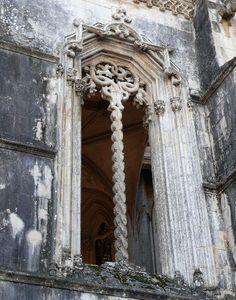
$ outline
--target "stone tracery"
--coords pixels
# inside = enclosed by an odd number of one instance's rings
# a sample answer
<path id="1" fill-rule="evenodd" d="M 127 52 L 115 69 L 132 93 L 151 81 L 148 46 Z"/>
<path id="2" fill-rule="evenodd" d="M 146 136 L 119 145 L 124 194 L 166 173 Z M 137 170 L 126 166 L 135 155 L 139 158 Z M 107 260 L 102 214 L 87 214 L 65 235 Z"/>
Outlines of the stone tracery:
<path id="1" fill-rule="evenodd" d="M 140 2 L 146 3 L 147 7 L 151 7 L 155 6 L 159 8 L 161 12 L 166 10 L 171 11 L 173 15 L 182 15 L 187 19 L 192 19 L 194 12 L 195 4 L 195 0 L 192 1 L 188 0 L 133 0 L 133 2 L 137 4 L 142 3 Z"/>

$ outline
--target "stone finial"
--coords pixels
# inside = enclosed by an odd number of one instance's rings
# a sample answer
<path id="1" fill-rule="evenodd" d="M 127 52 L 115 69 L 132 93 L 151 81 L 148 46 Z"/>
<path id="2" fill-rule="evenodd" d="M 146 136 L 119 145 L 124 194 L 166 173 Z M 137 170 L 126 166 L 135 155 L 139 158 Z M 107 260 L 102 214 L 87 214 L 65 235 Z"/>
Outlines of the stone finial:
<path id="1" fill-rule="evenodd" d="M 193 284 L 195 288 L 203 288 L 204 286 L 204 281 L 203 274 L 199 268 L 197 270 L 196 268 L 193 274 Z"/>
<path id="2" fill-rule="evenodd" d="M 82 19 L 76 18 L 73 20 L 73 24 L 75 27 L 79 27 L 80 25 L 83 21 Z"/>
<path id="3" fill-rule="evenodd" d="M 126 10 L 122 8 L 120 8 L 112 15 L 112 18 L 114 21 L 118 21 L 124 23 L 131 23 L 132 21 L 132 20 L 127 14 Z"/>

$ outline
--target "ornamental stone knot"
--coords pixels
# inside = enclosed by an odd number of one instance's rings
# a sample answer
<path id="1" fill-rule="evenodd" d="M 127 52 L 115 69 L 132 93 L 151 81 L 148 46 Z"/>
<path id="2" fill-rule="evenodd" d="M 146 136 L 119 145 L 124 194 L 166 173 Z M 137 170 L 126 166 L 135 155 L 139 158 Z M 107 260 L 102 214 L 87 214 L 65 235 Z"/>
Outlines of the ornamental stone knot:
<path id="1" fill-rule="evenodd" d="M 124 107 L 121 101 L 127 101 L 131 95 L 134 95 L 134 103 L 138 106 L 147 104 L 147 95 L 145 91 L 145 85 L 137 76 L 130 72 L 127 67 L 109 62 L 102 62 L 95 65 L 88 66 L 84 68 L 85 75 L 84 79 L 87 83 L 88 89 L 87 89 L 90 94 L 95 94 L 99 90 L 103 99 L 108 100 L 110 103 L 108 110 L 112 111 L 116 107 L 123 111 Z"/>

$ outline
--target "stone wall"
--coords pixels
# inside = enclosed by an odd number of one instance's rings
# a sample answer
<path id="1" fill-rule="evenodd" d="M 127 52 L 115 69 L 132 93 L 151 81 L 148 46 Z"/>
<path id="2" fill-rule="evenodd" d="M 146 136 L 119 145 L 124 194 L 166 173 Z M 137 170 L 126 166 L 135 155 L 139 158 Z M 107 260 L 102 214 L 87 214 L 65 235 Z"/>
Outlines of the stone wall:
<path id="1" fill-rule="evenodd" d="M 182 77 L 187 83 L 190 90 L 199 92 L 192 96 L 192 100 L 199 100 L 194 105 L 195 122 L 203 180 L 214 195 L 210 197 L 209 217 L 211 221 L 212 240 L 218 241 L 221 232 L 224 245 L 217 247 L 216 264 L 223 274 L 219 281 L 225 281 L 221 288 L 235 288 L 235 280 L 234 276 L 236 256 L 235 243 L 236 230 L 235 215 L 235 166 L 236 158 L 235 117 L 236 113 L 235 94 L 235 72 L 233 68 L 229 74 L 215 90 L 206 97 L 214 84 L 214 79 L 226 69 L 221 67 L 233 57 L 235 49 L 233 36 L 235 28 L 233 18 L 229 34 L 225 34 L 225 27 L 216 19 L 218 4 L 202 0 L 198 1 L 194 20 L 186 20 L 183 15 L 174 16 L 170 10 L 160 11 L 155 5 L 151 8 L 143 3 L 135 3 L 130 0 L 119 1 L 101 0 L 63 0 L 36 0 L 26 2 L 22 0 L 1 0 L 0 27 L 0 63 L 1 69 L 0 80 L 1 84 L 0 93 L 0 219 L 0 262 L 1 268 L 23 271 L 40 272 L 48 267 L 51 256 L 56 217 L 55 210 L 57 199 L 54 184 L 54 160 L 57 149 L 57 92 L 56 73 L 60 51 L 66 35 L 72 32 L 74 18 L 82 18 L 84 22 L 91 25 L 98 22 L 110 22 L 112 12 L 121 5 L 126 8 L 133 21 L 135 29 L 158 45 L 164 45 L 171 49 L 170 58 L 179 71 Z M 2 284 L 2 300 L 7 294 L 12 295 L 14 288 Z M 75 299 L 88 299 L 84 296 L 69 296 Z M 54 297 L 45 288 L 44 294 L 48 297 Z M 224 48 L 226 42 L 231 44 Z M 36 288 L 32 293 L 38 293 Z"/>

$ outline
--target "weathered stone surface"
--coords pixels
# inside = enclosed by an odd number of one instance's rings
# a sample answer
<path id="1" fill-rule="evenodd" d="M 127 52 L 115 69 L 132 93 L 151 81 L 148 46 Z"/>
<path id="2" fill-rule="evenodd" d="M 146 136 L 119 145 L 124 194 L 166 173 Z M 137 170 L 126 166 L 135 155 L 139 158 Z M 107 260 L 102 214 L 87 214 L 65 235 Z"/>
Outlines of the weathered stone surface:
<path id="1" fill-rule="evenodd" d="M 14 151 L 0 149 L 0 156 L 1 164 L 0 172 L 1 176 L 0 203 L 0 240 L 1 244 L 0 253 L 0 262 L 1 268 L 13 270 L 15 269 L 20 270 L 37 271 L 45 265 L 46 259 L 50 253 L 46 251 L 46 247 L 49 242 L 48 237 L 49 209 L 52 199 L 52 179 L 53 181 L 52 169 L 53 165 L 52 160 Z"/>
<path id="2" fill-rule="evenodd" d="M 0 231 L 0 267 L 19 271 L 44 272 L 40 279 L 24 274 L 12 275 L 20 284 L 10 283 L 10 275 L 1 274 L 0 299 L 30 298 L 35 297 L 42 299 L 104 299 L 112 294 L 113 298 L 164 299 L 207 299 L 186 287 L 182 289 L 171 284 L 164 290 L 146 286 L 146 275 L 144 284 L 137 274 L 120 274 L 101 269 L 85 267 L 83 272 L 77 272 L 77 278 L 67 277 L 54 285 L 59 279 L 52 279 L 52 284 L 46 275 L 51 258 L 60 257 L 60 244 L 67 250 L 63 253 L 65 261 L 59 261 L 69 273 L 73 271 L 70 263 L 75 258 L 77 268 L 80 262 L 80 211 L 81 109 L 82 97 L 79 70 L 75 87 L 73 70 L 81 68 L 81 59 L 72 59 L 73 55 L 80 53 L 82 43 L 69 49 L 67 64 L 56 71 L 58 63 L 62 62 L 64 37 L 80 27 L 80 17 L 88 26 L 100 22 L 107 24 L 121 3 L 133 19 L 132 27 L 143 36 L 130 46 L 125 32 L 114 26 L 107 31 L 108 35 L 95 38 L 91 32 L 87 43 L 86 57 L 95 55 L 94 46 L 103 51 L 106 42 L 105 57 L 127 60 L 138 74 L 148 81 L 149 101 L 155 104 L 157 116 L 152 109 L 146 110 L 146 123 L 150 131 L 152 164 L 155 196 L 152 213 L 155 250 L 157 268 L 172 276 L 176 276 L 181 283 L 184 279 L 197 286 L 204 284 L 211 289 L 214 298 L 234 299 L 236 254 L 235 194 L 236 143 L 235 122 L 236 111 L 235 96 L 235 40 L 236 24 L 234 16 L 229 20 L 219 13 L 220 4 L 212 1 L 197 1 L 193 22 L 182 17 L 193 12 L 193 2 L 183 11 L 179 1 L 167 1 L 163 11 L 161 1 L 141 1 L 95 0 L 31 1 L 1 0 L 0 24 L 1 28 L 0 55 L 1 72 L 0 77 Z M 160 70 L 156 71 L 153 66 L 162 55 L 149 51 L 154 44 L 168 49 L 172 70 L 160 63 Z M 140 257 L 142 243 L 150 243 L 150 238 L 144 237 L 148 221 L 138 220 L 143 228 L 135 237 L 143 236 L 142 240 L 133 244 L 135 256 Z M 138 216 L 142 216 L 145 203 L 137 199 Z M 128 230 L 131 235 L 136 220 L 129 215 Z M 89 286 L 95 281 L 100 284 L 88 294 Z M 154 73 L 158 84 L 150 83 Z M 143 257 L 135 263 L 146 264 Z M 73 291 L 61 290 L 68 285 Z M 108 39 L 114 37 L 109 47 Z M 120 41 L 112 44 L 118 36 Z M 55 157 L 57 167 L 53 170 Z M 147 6 L 136 2 L 147 2 Z M 97 29 L 105 26 L 97 24 Z M 128 15 L 121 9 L 127 19 Z M 66 259 L 69 250 L 73 249 Z"/>
<path id="3" fill-rule="evenodd" d="M 40 146 L 47 149 L 56 147 L 56 134 L 55 130 L 56 114 L 56 102 L 55 87 L 52 78 L 55 73 L 55 66 L 47 62 L 24 55 L 18 54 L 11 51 L 6 51 L 0 50 L 0 64 L 1 70 L 0 79 L 1 83 L 0 98 L 0 122 L 1 126 L 0 133 L 0 137 L 6 139 L 28 144 Z"/>

